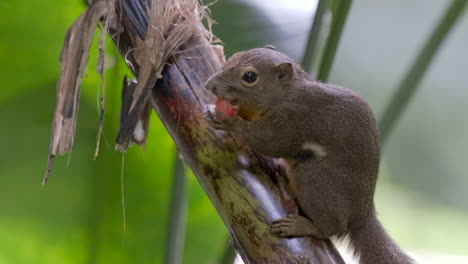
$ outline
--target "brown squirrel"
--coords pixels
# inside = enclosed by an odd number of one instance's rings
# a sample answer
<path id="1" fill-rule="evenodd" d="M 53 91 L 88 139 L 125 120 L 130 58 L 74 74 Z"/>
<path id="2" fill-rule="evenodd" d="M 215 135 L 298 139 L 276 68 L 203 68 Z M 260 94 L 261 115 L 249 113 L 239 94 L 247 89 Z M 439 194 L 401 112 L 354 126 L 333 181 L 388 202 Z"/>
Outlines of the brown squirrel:
<path id="1" fill-rule="evenodd" d="M 217 129 L 233 132 L 259 153 L 276 158 L 282 158 L 287 166 L 286 170 L 296 196 L 305 216 L 297 215 L 289 215 L 284 218 L 273 221 L 272 232 L 283 238 L 305 236 L 312 236 L 322 239 L 334 236 L 343 237 L 348 235 L 361 264 L 400 264 L 413 263 L 412 259 L 403 252 L 389 236 L 377 218 L 373 199 L 380 160 L 380 148 L 378 130 L 373 112 L 364 99 L 352 91 L 336 85 L 321 83 L 314 80 L 292 59 L 278 51 L 271 45 L 234 54 L 225 64 L 221 70 L 207 81 L 205 87 L 218 97 L 217 107 L 222 106 L 237 110 L 221 118 L 211 110 L 206 112 L 206 118 Z"/>

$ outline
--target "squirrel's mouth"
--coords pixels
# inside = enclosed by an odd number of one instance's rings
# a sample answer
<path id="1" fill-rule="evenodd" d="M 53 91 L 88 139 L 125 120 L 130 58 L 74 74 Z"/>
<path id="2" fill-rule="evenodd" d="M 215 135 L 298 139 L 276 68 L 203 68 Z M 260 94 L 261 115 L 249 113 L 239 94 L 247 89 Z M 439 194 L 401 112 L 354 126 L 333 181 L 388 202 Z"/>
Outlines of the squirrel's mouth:
<path id="1" fill-rule="evenodd" d="M 227 99 L 232 106 L 238 106 L 238 104 L 239 100 L 236 98 L 232 98 L 234 99 Z"/>
<path id="2" fill-rule="evenodd" d="M 252 121 L 257 120 L 268 110 L 260 106 L 247 103 L 243 101 L 242 102 L 237 98 L 231 98 L 219 97 L 216 101 L 215 109 L 218 117 L 220 120 L 237 115 L 243 119 L 248 121 Z"/>
<path id="3" fill-rule="evenodd" d="M 235 98 L 230 99 L 222 97 L 219 97 L 216 101 L 215 107 L 216 111 L 217 112 L 222 113 L 230 118 L 238 113 L 238 108 L 237 103 L 238 105 L 238 100 L 239 99 Z"/>

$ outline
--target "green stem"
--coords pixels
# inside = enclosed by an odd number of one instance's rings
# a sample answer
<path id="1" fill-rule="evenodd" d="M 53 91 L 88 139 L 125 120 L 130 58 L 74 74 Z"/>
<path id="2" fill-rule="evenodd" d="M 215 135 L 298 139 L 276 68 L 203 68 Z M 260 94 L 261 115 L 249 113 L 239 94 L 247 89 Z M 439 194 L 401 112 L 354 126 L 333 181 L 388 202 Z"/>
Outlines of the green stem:
<path id="1" fill-rule="evenodd" d="M 313 22 L 310 30 L 307 44 L 304 53 L 301 65 L 303 66 L 306 71 L 311 72 L 314 59 L 316 55 L 318 41 L 320 34 L 322 28 L 323 16 L 328 6 L 328 0 L 319 0 L 314 16 Z"/>
<path id="2" fill-rule="evenodd" d="M 466 7 L 467 0 L 454 0 L 447 8 L 444 14 L 437 25 L 433 30 L 429 38 L 411 66 L 410 69 L 400 83 L 399 87 L 387 106 L 379 123 L 379 127 L 381 135 L 381 139 L 382 145 L 385 145 L 398 120 L 407 107 L 409 102 L 415 93 L 421 80 L 429 67 L 441 45 L 454 25 L 461 16 L 465 7 Z"/>
<path id="3" fill-rule="evenodd" d="M 353 0 L 340 0 L 337 4 L 336 12 L 333 12 L 332 17 L 332 25 L 326 43 L 325 49 L 322 56 L 318 73 L 317 79 L 323 82 L 327 82 L 330 74 L 336 52 L 343 30 L 352 1 Z"/>
<path id="4" fill-rule="evenodd" d="M 226 243 L 227 247 L 224 252 L 221 259 L 220 264 L 233 264 L 236 258 L 237 254 L 235 249 L 231 242 L 230 237 L 230 236 L 227 237 L 227 241 Z"/>
<path id="5" fill-rule="evenodd" d="M 169 264 L 181 264 L 182 260 L 186 227 L 187 201 L 187 178 L 185 172 L 185 167 L 182 160 L 179 157 L 179 153 L 177 150 L 173 178 L 173 184 L 171 192 L 171 201 L 168 232 L 166 254 L 164 263 Z"/>

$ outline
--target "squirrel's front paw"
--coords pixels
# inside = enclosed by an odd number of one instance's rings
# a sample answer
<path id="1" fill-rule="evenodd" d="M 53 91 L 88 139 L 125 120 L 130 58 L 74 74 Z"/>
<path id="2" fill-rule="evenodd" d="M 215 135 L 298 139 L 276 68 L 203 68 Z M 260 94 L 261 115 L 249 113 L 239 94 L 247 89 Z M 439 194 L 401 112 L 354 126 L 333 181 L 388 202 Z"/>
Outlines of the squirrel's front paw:
<path id="1" fill-rule="evenodd" d="M 210 125 L 216 129 L 221 130 L 229 130 L 230 126 L 230 119 L 232 118 L 229 118 L 221 112 L 216 111 L 215 106 L 213 105 L 207 105 L 207 109 L 204 111 L 203 115 L 205 120 L 207 120 Z"/>

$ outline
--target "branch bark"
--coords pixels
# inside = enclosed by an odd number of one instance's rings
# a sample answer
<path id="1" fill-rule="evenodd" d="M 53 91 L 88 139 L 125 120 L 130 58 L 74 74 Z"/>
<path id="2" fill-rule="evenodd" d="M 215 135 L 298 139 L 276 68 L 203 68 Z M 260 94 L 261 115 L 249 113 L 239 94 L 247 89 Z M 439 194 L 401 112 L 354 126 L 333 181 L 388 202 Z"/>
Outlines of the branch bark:
<path id="1" fill-rule="evenodd" d="M 149 102 L 156 111 L 175 141 L 184 160 L 192 169 L 222 218 L 232 237 L 234 245 L 246 263 L 333 263 L 340 264 L 344 263 L 331 241 L 306 238 L 282 239 L 271 234 L 269 226 L 273 220 L 300 211 L 294 197 L 290 193 L 287 187 L 287 179 L 281 167 L 273 160 L 255 153 L 238 139 L 226 133 L 217 131 L 208 125 L 202 114 L 207 104 L 212 104 L 216 99 L 203 88 L 204 82 L 221 67 L 224 59 L 220 46 L 213 46 L 207 37 L 203 23 L 199 20 L 195 26 L 198 30 L 171 55 L 162 72 L 162 79 L 157 80 L 155 87 L 149 87 L 147 101 L 140 101 L 145 105 Z M 165 1 L 147 0 L 124 0 L 116 2 L 116 8 L 119 15 L 118 23 L 110 24 L 111 35 L 134 72 L 138 77 L 141 66 L 134 51 L 140 48 L 150 20 L 145 8 L 147 4 L 160 4 Z M 151 47 L 146 47 L 148 52 L 160 52 Z M 139 83 L 151 83 L 151 81 L 138 79 Z M 139 117 L 137 112 L 132 118 Z M 66 72 L 61 72 L 64 77 Z"/>

